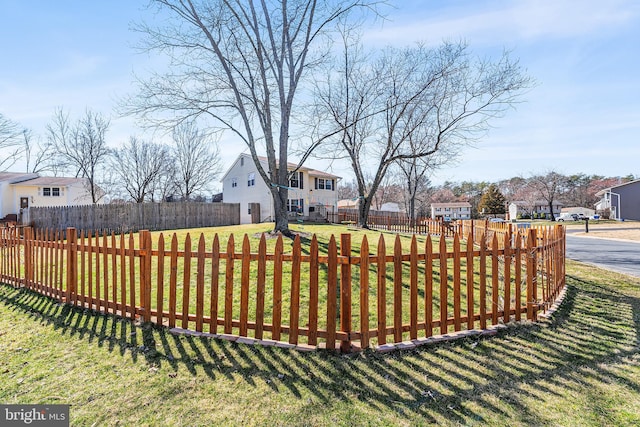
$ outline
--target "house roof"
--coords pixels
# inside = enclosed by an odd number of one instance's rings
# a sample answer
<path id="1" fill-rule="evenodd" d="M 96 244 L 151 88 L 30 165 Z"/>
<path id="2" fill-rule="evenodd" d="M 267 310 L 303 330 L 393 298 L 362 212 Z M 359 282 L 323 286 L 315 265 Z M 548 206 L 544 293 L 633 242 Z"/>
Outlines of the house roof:
<path id="1" fill-rule="evenodd" d="M 534 201 L 534 206 L 546 206 L 549 204 L 548 201 L 544 200 L 538 200 Z M 509 204 L 513 204 L 521 206 L 529 206 L 530 204 L 529 202 L 525 201 L 514 201 Z M 562 203 L 554 200 L 553 205 L 556 206 L 561 206 L 564 204 Z"/>
<path id="2" fill-rule="evenodd" d="M 16 185 L 41 186 L 45 185 L 56 186 L 67 186 L 85 182 L 84 178 L 57 177 L 56 177 L 38 177 L 26 180 L 12 183 L 12 185 Z"/>
<path id="3" fill-rule="evenodd" d="M 299 170 L 308 172 L 307 173 L 311 176 L 323 178 L 338 179 L 342 177 L 304 166 L 300 166 Z M 225 173 L 221 179 L 224 180 L 240 157 L 252 159 L 250 155 L 245 153 L 241 153 L 236 159 Z M 288 168 L 293 169 L 298 168 L 298 165 L 296 163 L 288 162 Z M 257 156 L 261 162 L 268 163 L 267 157 L 261 156 Z"/>
<path id="4" fill-rule="evenodd" d="M 596 196 L 601 196 L 609 192 L 614 189 L 625 186 L 630 185 L 634 185 L 640 183 L 640 179 L 632 181 L 631 181 L 606 188 L 601 190 L 596 193 Z"/>
<path id="5" fill-rule="evenodd" d="M 7 182 L 11 184 L 32 179 L 38 177 L 38 174 L 34 173 L 26 173 L 4 172 L 0 172 L 0 182 Z"/>
<path id="6" fill-rule="evenodd" d="M 449 202 L 445 203 L 432 203 L 431 206 L 436 208 L 441 207 L 471 207 L 471 204 L 468 202 Z"/>

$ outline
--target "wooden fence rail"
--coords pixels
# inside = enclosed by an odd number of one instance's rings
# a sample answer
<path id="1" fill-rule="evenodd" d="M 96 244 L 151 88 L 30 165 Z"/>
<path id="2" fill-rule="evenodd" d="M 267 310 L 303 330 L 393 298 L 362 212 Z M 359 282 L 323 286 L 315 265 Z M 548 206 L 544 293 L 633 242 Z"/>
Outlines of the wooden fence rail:
<path id="1" fill-rule="evenodd" d="M 175 234 L 169 238 L 142 230 L 139 234 L 101 235 L 67 229 L 65 241 L 60 232 L 24 230 L 24 236 L 11 229 L 5 229 L 0 236 L 0 281 L 15 286 L 21 286 L 70 304 L 171 327 L 269 344 L 287 343 L 302 348 L 323 347 L 348 351 L 355 345 L 363 348 L 386 345 L 464 330 L 485 329 L 490 325 L 526 319 L 535 320 L 538 312 L 551 305 L 564 285 L 564 230 L 561 226 L 523 230 L 508 228 L 491 229 L 469 222 L 452 238 L 413 235 L 403 240 L 398 234 L 390 241 L 381 234 L 375 243 L 365 237 L 359 242 L 353 242 L 349 233 L 326 240 L 295 238 L 287 254 L 282 237 L 268 240 L 264 234 L 253 248 L 247 234 L 237 244 L 233 235 L 224 243 L 217 235 L 192 239 L 190 235 L 180 242 Z"/>

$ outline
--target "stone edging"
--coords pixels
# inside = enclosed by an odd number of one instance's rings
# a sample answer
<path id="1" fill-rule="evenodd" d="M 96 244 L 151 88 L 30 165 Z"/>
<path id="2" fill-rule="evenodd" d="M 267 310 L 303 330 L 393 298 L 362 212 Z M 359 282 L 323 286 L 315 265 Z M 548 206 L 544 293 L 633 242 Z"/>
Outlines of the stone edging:
<path id="1" fill-rule="evenodd" d="M 443 342 L 447 342 L 472 337 L 495 336 L 499 331 L 511 327 L 507 324 L 496 324 L 488 327 L 482 330 L 466 330 L 396 343 L 386 344 L 376 346 L 373 350 L 380 353 L 388 353 L 397 350 L 408 350 L 427 345 L 431 345 Z M 249 337 L 241 337 L 229 334 L 214 334 L 201 332 L 180 328 L 172 328 L 168 331 L 174 335 L 181 335 L 206 338 L 220 339 L 241 344 L 253 345 L 270 346 L 305 352 L 315 351 L 325 347 L 324 345 L 318 346 L 314 346 L 303 344 L 291 344 L 286 342 L 267 339 L 257 339 Z M 544 320 L 550 320 L 555 312 L 557 311 L 564 300 L 567 288 L 565 284 L 552 306 L 545 312 L 537 316 Z M 354 351 L 358 348 L 356 343 L 354 343 Z M 335 351 L 340 351 L 338 346 Z"/>

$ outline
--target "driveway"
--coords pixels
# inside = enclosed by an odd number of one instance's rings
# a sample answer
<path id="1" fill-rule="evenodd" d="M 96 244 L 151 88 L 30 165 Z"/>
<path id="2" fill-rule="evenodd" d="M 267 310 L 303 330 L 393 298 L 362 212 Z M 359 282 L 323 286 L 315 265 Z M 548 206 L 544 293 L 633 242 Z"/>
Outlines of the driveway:
<path id="1" fill-rule="evenodd" d="M 601 268 L 629 275 L 640 278 L 640 242 L 621 240 L 600 238 L 581 236 L 577 236 L 569 230 L 567 230 L 566 243 L 567 258 L 596 266 Z"/>

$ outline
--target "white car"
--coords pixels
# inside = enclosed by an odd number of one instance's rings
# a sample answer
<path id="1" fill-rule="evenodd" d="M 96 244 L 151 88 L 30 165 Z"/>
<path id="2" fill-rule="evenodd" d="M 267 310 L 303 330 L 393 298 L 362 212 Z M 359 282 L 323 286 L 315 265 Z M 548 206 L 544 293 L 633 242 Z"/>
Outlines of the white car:
<path id="1" fill-rule="evenodd" d="M 569 221 L 575 221 L 577 216 L 576 214 L 568 214 L 564 213 L 566 214 L 560 214 L 557 218 L 556 216 L 556 221 L 560 222 Z"/>

